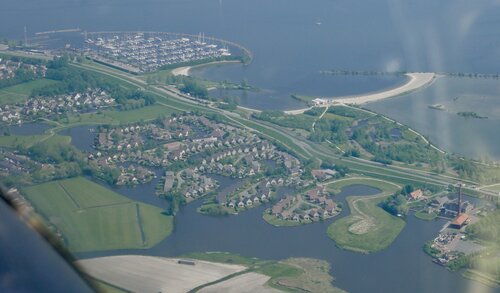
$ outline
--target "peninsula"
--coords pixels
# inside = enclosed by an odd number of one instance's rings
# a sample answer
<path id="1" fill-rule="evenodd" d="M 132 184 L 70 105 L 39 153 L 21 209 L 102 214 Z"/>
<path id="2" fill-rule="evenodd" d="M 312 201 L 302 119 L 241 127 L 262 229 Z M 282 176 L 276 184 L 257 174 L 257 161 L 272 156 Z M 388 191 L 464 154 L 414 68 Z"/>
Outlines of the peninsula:
<path id="1" fill-rule="evenodd" d="M 437 78 L 435 73 L 416 73 L 410 73 L 404 74 L 409 78 L 406 83 L 398 87 L 379 92 L 359 95 L 340 97 L 318 98 L 312 100 L 313 106 L 326 106 L 338 104 L 359 105 L 394 97 L 418 90 L 429 85 Z M 311 108 L 310 107 L 301 109 L 284 111 L 285 113 L 294 115 L 303 113 Z"/>

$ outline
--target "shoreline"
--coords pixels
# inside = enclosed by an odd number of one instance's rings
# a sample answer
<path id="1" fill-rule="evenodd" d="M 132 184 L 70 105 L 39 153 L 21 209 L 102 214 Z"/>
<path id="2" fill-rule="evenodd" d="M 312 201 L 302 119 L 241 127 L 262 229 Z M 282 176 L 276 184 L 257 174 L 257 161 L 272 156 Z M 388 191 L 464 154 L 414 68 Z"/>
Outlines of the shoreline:
<path id="1" fill-rule="evenodd" d="M 344 97 L 336 98 L 337 97 L 327 98 L 331 101 L 329 102 L 338 103 L 359 105 L 367 103 L 372 102 L 394 97 L 412 92 L 420 89 L 432 84 L 437 77 L 435 73 L 418 73 L 406 73 L 405 76 L 409 77 L 409 81 L 404 84 L 400 86 L 379 92 L 365 94 L 363 95 L 356 95 Z"/>
<path id="2" fill-rule="evenodd" d="M 378 92 L 358 95 L 323 98 L 324 102 L 317 105 L 318 107 L 322 107 L 332 105 L 346 104 L 353 105 L 361 105 L 367 103 L 374 102 L 402 95 L 419 90 L 433 83 L 439 76 L 434 73 L 418 73 L 406 73 L 405 76 L 409 77 L 409 80 L 405 83 L 399 86 Z M 283 111 L 287 114 L 295 115 L 303 113 L 313 107 Z"/>
<path id="3" fill-rule="evenodd" d="M 234 63 L 242 63 L 241 61 L 237 60 L 224 60 L 220 61 L 214 61 L 207 63 L 196 65 L 179 67 L 172 70 L 171 73 L 175 76 L 190 76 L 189 72 L 190 72 L 191 69 L 203 67 L 207 66 L 212 66 L 221 64 Z"/>

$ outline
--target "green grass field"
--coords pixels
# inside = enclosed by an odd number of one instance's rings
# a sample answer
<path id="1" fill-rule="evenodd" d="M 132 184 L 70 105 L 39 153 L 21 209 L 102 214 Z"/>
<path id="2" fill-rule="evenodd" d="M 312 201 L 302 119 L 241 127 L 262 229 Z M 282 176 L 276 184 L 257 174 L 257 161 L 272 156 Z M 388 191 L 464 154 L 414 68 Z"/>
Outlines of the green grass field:
<path id="1" fill-rule="evenodd" d="M 396 184 L 383 180 L 365 177 L 353 177 L 349 178 L 344 178 L 336 181 L 327 185 L 327 188 L 331 191 L 335 193 L 340 193 L 343 187 L 354 185 L 365 185 L 379 189 L 384 193 L 391 194 L 397 191 L 402 188 L 397 184 Z"/>
<path id="2" fill-rule="evenodd" d="M 22 190 L 29 200 L 41 214 L 59 229 L 64 236 L 68 249 L 73 252 L 93 251 L 119 249 L 148 248 L 152 247 L 170 234 L 173 228 L 173 218 L 163 214 L 161 209 L 153 206 L 132 201 L 127 198 L 86 179 L 81 177 L 50 182 L 26 188 Z M 141 234 L 141 230 L 144 235 L 144 240 Z"/>
<path id="3" fill-rule="evenodd" d="M 40 79 L 32 81 L 0 89 L 0 105 L 9 104 L 15 103 L 23 101 L 29 97 L 34 89 L 58 83 L 58 81 L 46 79 Z"/>
<path id="4" fill-rule="evenodd" d="M 39 142 L 45 141 L 53 143 L 70 143 L 71 137 L 68 136 L 56 135 L 11 135 L 9 136 L 0 136 L 0 147 L 14 148 L 18 146 L 22 146 L 23 147 L 28 148 Z"/>
<path id="5" fill-rule="evenodd" d="M 347 200 L 351 214 L 333 222 L 328 228 L 327 235 L 336 242 L 336 245 L 342 248 L 358 252 L 367 253 L 383 250 L 390 245 L 401 231 L 405 225 L 405 221 L 400 218 L 391 215 L 377 205 L 391 194 L 400 189 L 389 182 L 366 178 L 351 178 L 346 180 L 340 180 L 329 185 L 329 190 L 340 191 L 343 187 L 355 184 L 359 184 L 371 186 L 380 189 L 381 193 L 371 197 L 361 196 L 352 196 L 347 198 Z"/>
<path id="6" fill-rule="evenodd" d="M 125 111 L 109 110 L 98 113 L 88 113 L 70 117 L 69 124 L 73 125 L 100 124 L 112 124 L 129 123 L 138 122 L 142 120 L 152 120 L 157 118 L 161 115 L 165 115 L 168 116 L 175 112 L 180 112 L 175 109 L 159 104 L 153 105 L 137 109 Z M 67 122 L 64 119 L 63 122 Z"/>

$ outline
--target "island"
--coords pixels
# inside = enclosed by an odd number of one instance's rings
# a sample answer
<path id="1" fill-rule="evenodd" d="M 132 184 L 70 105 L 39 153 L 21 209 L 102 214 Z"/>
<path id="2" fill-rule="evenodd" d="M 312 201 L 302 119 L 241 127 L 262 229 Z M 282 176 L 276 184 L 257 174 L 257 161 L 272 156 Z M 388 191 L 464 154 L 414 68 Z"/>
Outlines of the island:
<path id="1" fill-rule="evenodd" d="M 485 116 L 482 116 L 476 113 L 477 112 L 473 112 L 467 111 L 469 112 L 457 112 L 457 115 L 466 118 L 482 119 L 486 119 L 489 117 Z"/>

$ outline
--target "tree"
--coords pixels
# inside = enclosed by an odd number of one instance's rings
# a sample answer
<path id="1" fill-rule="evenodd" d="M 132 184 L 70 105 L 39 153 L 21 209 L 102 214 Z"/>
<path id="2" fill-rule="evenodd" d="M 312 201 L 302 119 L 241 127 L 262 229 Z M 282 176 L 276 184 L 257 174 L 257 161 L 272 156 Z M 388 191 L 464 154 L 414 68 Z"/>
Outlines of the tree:
<path id="1" fill-rule="evenodd" d="M 381 207 L 388 212 L 394 215 L 406 215 L 408 212 L 408 205 L 405 196 L 400 193 L 396 193 L 391 196 L 381 203 Z"/>

